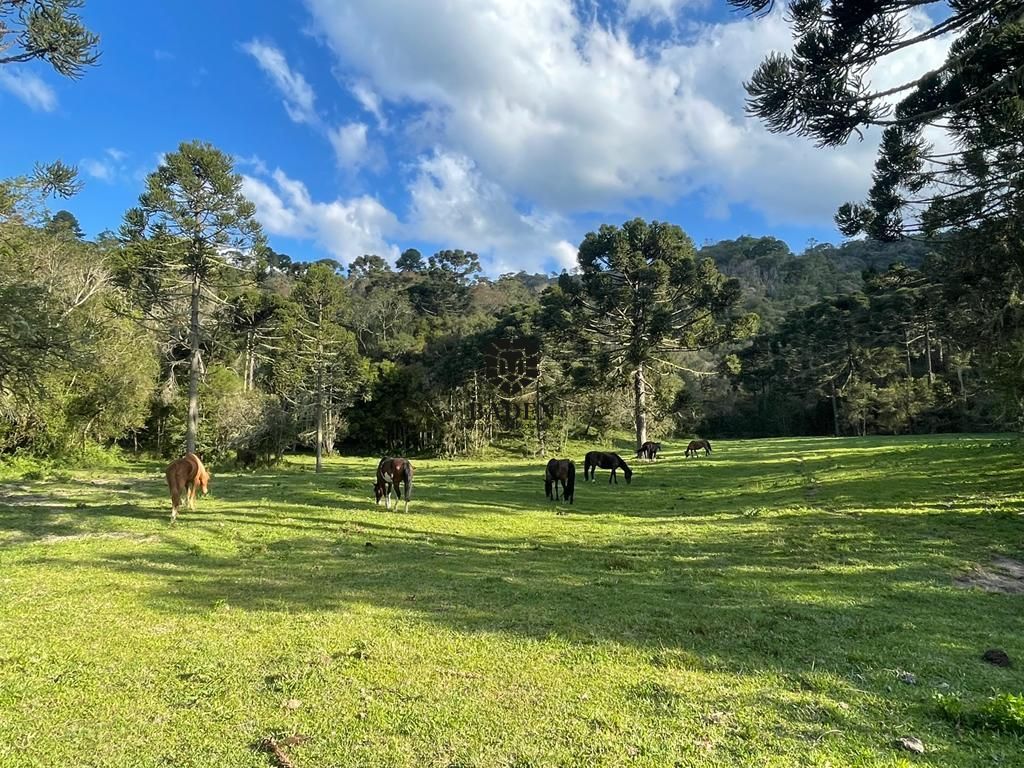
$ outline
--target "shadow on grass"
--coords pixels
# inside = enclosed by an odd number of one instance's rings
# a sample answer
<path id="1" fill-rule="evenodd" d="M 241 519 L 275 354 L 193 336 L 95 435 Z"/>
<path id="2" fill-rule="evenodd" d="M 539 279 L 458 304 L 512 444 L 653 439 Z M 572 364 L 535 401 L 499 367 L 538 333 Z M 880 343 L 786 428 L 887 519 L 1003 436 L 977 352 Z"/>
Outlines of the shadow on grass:
<path id="1" fill-rule="evenodd" d="M 79 558 L 43 556 L 27 560 L 28 564 L 122 572 L 143 583 L 153 608 L 175 614 L 224 606 L 253 611 L 343 611 L 357 607 L 398 610 L 450 629 L 472 632 L 500 632 L 538 639 L 558 636 L 582 644 L 610 641 L 665 654 L 662 664 L 732 671 L 770 666 L 793 672 L 814 662 L 823 669 L 849 669 L 865 663 L 946 675 L 950 659 L 971 659 L 981 649 L 986 627 L 1010 625 L 1024 606 L 1024 598 L 949 589 L 949 572 L 965 548 L 984 547 L 1015 530 L 1013 520 L 973 516 L 972 522 L 950 512 L 913 517 L 881 513 L 857 519 L 805 514 L 759 520 L 695 521 L 692 541 L 647 536 L 613 540 L 603 545 L 430 533 L 408 526 L 307 518 L 306 529 L 223 556 L 173 542 L 159 550 Z"/>
<path id="2" fill-rule="evenodd" d="M 170 612 L 207 610 L 226 603 L 243 610 L 342 611 L 358 606 L 403 611 L 442 626 L 475 632 L 504 632 L 532 638 L 566 637 L 581 643 L 608 641 L 649 649 L 686 649 L 684 665 L 740 667 L 770 665 L 799 670 L 810 661 L 839 668 L 888 657 L 892 666 L 919 664 L 922 659 L 973 654 L 989 627 L 1011 624 L 1024 598 L 948 589 L 953 570 L 1000 548 L 1012 557 L 1023 547 L 1016 515 L 962 514 L 949 504 L 949 492 L 927 469 L 957 456 L 957 446 L 939 446 L 914 457 L 898 481 L 872 478 L 878 451 L 800 461 L 796 450 L 789 467 L 714 456 L 699 465 L 665 461 L 639 470 L 632 486 L 581 485 L 569 516 L 541 527 L 535 537 L 471 535 L 429 529 L 471 513 L 534 514 L 544 508 L 541 467 L 519 464 L 468 469 L 435 465 L 421 479 L 413 498 L 428 515 L 374 513 L 371 498 L 362 499 L 361 465 L 318 476 L 288 471 L 222 475 L 214 489 L 216 500 L 230 506 L 187 515 L 175 535 L 143 553 L 29 556 L 26 562 L 55 567 L 109 570 L 136 577 L 155 609 Z M 142 499 L 111 507 L 98 505 L 83 485 L 77 501 L 73 486 L 59 507 L 44 502 L 0 509 L 0 534 L 59 536 L 136 524 L 148 532 L 165 515 L 162 484 L 148 479 L 136 485 Z M 1022 473 L 1014 455 L 996 449 L 975 456 L 980 471 Z M 887 509 L 886 489 L 914 498 L 914 508 L 902 513 Z M 642 518 L 602 522 L 602 513 Z M 983 482 L 974 473 L 957 490 Z M 659 534 L 661 521 L 673 521 L 669 534 Z M 204 545 L 222 539 L 234 546 Z"/>

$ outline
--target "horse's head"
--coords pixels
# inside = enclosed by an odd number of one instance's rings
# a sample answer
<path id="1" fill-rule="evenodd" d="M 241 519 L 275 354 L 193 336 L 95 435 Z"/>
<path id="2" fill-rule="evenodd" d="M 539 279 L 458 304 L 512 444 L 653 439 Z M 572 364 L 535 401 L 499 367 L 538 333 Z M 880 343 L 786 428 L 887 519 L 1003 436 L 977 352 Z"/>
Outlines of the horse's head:
<path id="1" fill-rule="evenodd" d="M 623 461 L 622 465 L 623 473 L 627 484 L 630 484 L 633 472 Z"/>

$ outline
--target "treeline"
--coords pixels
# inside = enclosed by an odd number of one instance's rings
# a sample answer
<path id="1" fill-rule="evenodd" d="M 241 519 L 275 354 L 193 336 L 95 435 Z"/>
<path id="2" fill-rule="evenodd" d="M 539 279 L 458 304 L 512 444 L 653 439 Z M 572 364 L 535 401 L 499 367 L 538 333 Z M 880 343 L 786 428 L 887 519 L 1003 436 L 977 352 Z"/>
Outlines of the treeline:
<path id="1" fill-rule="evenodd" d="M 861 271 L 840 273 L 837 290 L 787 306 L 786 312 L 728 361 L 731 398 L 724 400 L 716 391 L 704 400 L 706 428 L 718 434 L 763 435 L 896 433 L 1020 429 L 1024 423 L 1024 310 L 1021 300 L 1021 255 L 1010 261 L 976 232 L 967 231 L 929 243 L 906 241 L 886 245 L 869 241 L 848 243 L 840 249 L 889 254 L 892 259 L 886 269 L 877 257 Z M 829 280 L 830 269 L 814 271 Z M 820 250 L 816 245 L 802 259 Z"/>
<path id="2" fill-rule="evenodd" d="M 812 244 L 798 256 L 778 239 L 745 237 L 695 249 L 679 228 L 637 221 L 589 235 L 581 247 L 581 274 L 554 276 L 519 273 L 487 278 L 475 253 L 452 248 L 426 257 L 410 248 L 392 265 L 376 254 L 361 256 L 343 271 L 335 260 L 299 264 L 261 243 L 257 230 L 245 249 L 215 237 L 193 253 L 200 233 L 175 229 L 191 169 L 185 160 L 178 170 L 160 169 L 119 228 L 87 242 L 71 213 L 43 214 L 37 202 L 50 188 L 29 177 L 4 182 L 0 225 L 0 451 L 61 455 L 114 443 L 171 457 L 189 446 L 189 420 L 195 413 L 195 448 L 213 461 L 271 462 L 291 450 L 465 454 L 498 444 L 530 453 L 636 426 L 650 436 L 856 434 L 1017 427 L 1024 412 L 1020 282 L 966 236 L 937 242 Z M 539 350 L 535 368 L 510 391 L 493 374 L 493 349 L 526 340 Z M 252 211 L 223 188 L 235 218 L 213 215 L 217 227 L 250 228 Z M 643 318 L 619 339 L 615 312 L 628 306 L 629 318 Z M 223 162 L 216 150 L 193 144 L 195 162 Z M 620 265 L 610 255 L 624 249 L 634 255 Z M 219 168 L 229 185 L 231 163 Z"/>

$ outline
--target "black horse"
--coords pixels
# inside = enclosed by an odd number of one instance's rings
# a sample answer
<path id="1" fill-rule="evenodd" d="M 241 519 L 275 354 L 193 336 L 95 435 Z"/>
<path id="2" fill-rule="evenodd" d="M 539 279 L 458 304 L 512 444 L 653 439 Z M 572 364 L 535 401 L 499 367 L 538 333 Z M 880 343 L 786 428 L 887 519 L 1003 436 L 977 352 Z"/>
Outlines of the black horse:
<path id="1" fill-rule="evenodd" d="M 585 454 L 585 480 L 595 481 L 596 468 L 611 469 L 609 484 L 613 482 L 617 483 L 616 470 L 621 468 L 627 484 L 631 482 L 633 472 L 623 459 L 616 453 L 592 451 Z"/>
<path id="2" fill-rule="evenodd" d="M 407 512 L 413 479 L 413 468 L 411 462 L 403 458 L 383 458 L 378 465 L 374 487 L 376 501 L 377 505 L 383 497 L 385 501 L 386 508 L 390 510 L 390 499 L 393 488 L 396 496 L 395 504 L 397 509 L 398 501 L 402 496 L 397 487 L 400 481 L 404 486 L 404 492 L 405 512 Z"/>
<path id="3" fill-rule="evenodd" d="M 636 458 L 651 461 L 655 460 L 662 447 L 660 443 L 649 441 L 642 443 L 640 448 L 636 453 Z"/>
<path id="4" fill-rule="evenodd" d="M 689 443 L 684 453 L 685 457 L 696 456 L 700 450 L 704 450 L 706 456 L 707 455 L 713 452 L 709 441 L 705 439 L 701 439 L 699 440 L 694 440 Z"/>
<path id="5" fill-rule="evenodd" d="M 572 504 L 574 500 L 575 476 L 575 465 L 573 461 L 568 459 L 551 459 L 547 465 L 545 475 L 545 493 L 547 498 L 558 501 L 558 483 L 562 484 L 562 500 Z"/>

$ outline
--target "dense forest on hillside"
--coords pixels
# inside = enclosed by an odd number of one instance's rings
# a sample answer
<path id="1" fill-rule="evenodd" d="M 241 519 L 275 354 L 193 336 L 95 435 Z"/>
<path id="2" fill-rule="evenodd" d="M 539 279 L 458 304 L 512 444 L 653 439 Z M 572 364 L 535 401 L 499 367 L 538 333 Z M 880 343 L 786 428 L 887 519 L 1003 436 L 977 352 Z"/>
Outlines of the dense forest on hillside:
<path id="1" fill-rule="evenodd" d="M 601 331 L 559 310 L 559 303 L 590 278 L 585 274 L 484 276 L 477 254 L 453 248 L 425 256 L 407 249 L 394 265 L 371 253 L 343 268 L 337 262 L 297 263 L 255 239 L 248 249 L 211 244 L 197 277 L 198 451 L 214 460 L 270 461 L 287 451 L 420 452 L 447 455 L 477 452 L 496 442 L 528 453 L 554 449 L 569 437 L 594 438 L 634 426 L 637 382 L 601 354 Z M 775 237 L 747 237 L 694 247 L 677 228 L 668 228 L 694 286 L 718 285 L 720 304 L 700 343 L 664 348 L 646 369 L 642 385 L 646 433 L 653 439 L 693 436 L 898 433 L 1017 427 L 1024 409 L 1020 370 L 1020 304 L 1011 277 L 994 272 L 966 240 L 812 243 L 799 255 Z M 47 188 L 32 176 L 5 182 L 0 251 L 0 450 L 62 455 L 114 443 L 171 457 L 185 448 L 189 409 L 191 280 L 182 237 L 134 209 L 117 228 L 87 242 L 70 212 L 47 213 L 40 203 Z M 540 346 L 539 375 L 525 390 L 508 395 L 487 376 L 487 350 L 500 340 L 533 340 Z"/>

